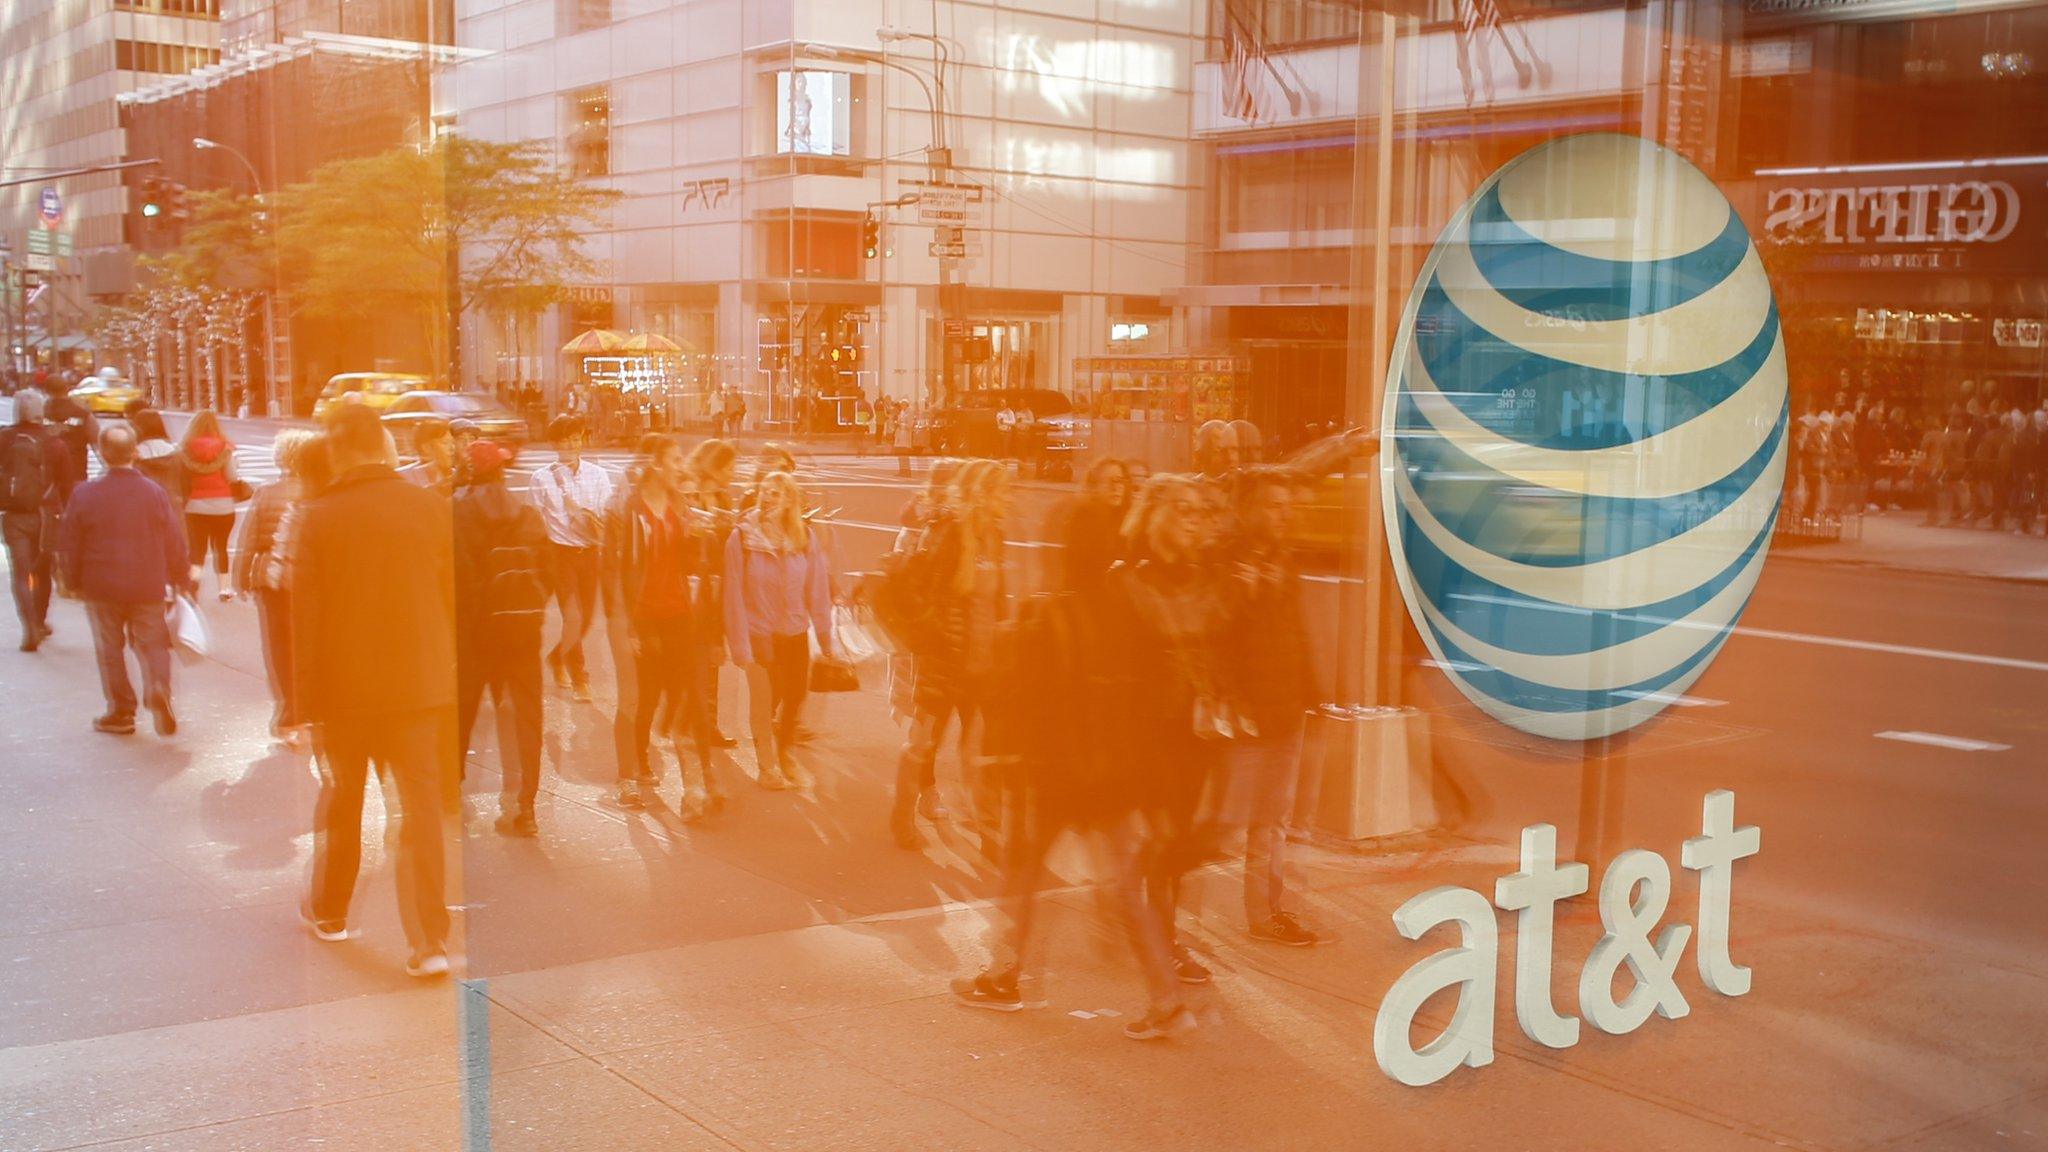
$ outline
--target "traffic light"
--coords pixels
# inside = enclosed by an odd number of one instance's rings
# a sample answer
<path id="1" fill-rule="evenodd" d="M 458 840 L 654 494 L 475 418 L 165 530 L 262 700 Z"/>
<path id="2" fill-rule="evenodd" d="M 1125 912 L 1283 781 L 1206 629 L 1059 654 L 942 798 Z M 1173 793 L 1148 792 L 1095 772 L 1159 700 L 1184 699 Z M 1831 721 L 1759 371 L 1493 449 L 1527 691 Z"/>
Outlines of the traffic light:
<path id="1" fill-rule="evenodd" d="M 146 219 L 155 219 L 163 214 L 165 182 L 161 177 L 152 175 L 143 178 L 140 191 L 140 214 Z"/>
<path id="2" fill-rule="evenodd" d="M 881 255 L 881 224 L 875 217 L 869 216 L 864 220 L 862 233 L 864 254 L 866 259 L 874 259 Z"/>
<path id="3" fill-rule="evenodd" d="M 173 220 L 182 221 L 189 217 L 189 209 L 185 202 L 186 186 L 177 182 L 165 182 L 165 214 Z"/>

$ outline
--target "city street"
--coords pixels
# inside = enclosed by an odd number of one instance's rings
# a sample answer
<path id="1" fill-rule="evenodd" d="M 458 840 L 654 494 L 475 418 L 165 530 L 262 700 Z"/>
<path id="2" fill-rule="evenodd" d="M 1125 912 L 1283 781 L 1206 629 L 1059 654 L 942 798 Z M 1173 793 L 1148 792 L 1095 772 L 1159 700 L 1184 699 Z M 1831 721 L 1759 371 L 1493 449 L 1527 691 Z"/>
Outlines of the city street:
<path id="1" fill-rule="evenodd" d="M 1588 759 L 1579 748 L 1520 736 L 1479 716 L 1436 671 L 1408 659 L 1403 691 L 1430 714 L 1441 826 L 1388 844 L 1303 850 L 1306 913 L 1333 941 L 1296 952 L 1245 938 L 1233 864 L 1197 874 L 1186 936 L 1219 970 L 1214 987 L 1195 991 L 1204 1027 L 1169 1045 L 1134 1046 L 1118 1033 L 1143 998 L 1125 943 L 1101 911 L 1086 857 L 1068 853 L 1050 901 L 1048 1009 L 1007 1017 L 958 1007 L 945 982 L 978 966 L 994 879 L 953 833 L 914 854 L 893 847 L 885 823 L 896 743 L 880 668 L 865 668 L 863 692 L 812 699 L 814 793 L 757 791 L 745 746 L 720 765 L 740 787 L 725 816 L 685 826 L 670 770 L 662 810 L 631 814 L 611 803 L 610 669 L 599 660 L 592 705 L 551 690 L 538 840 L 494 835 L 496 758 L 485 735 L 470 763 L 470 805 L 450 899 L 458 908 L 458 980 L 424 988 L 406 980 L 387 852 L 368 849 L 350 941 L 318 944 L 298 924 L 315 784 L 309 761 L 273 748 L 252 607 L 207 605 L 217 651 L 179 674 L 182 730 L 174 739 L 93 735 L 98 693 L 82 611 L 61 602 L 45 649 L 0 659 L 9 722 L 0 791 L 0 1148 L 17 1149 L 1240 1148 L 1981 1149 L 2048 1147 L 2048 881 L 2038 845 L 2048 814 L 2048 584 L 1870 564 L 1792 549 L 1775 554 L 1733 641 L 1676 708 L 1604 751 L 1609 787 L 1627 787 L 1620 846 L 1655 850 L 1678 874 L 1667 922 L 1697 923 L 1693 877 L 1676 866 L 1708 790 L 1734 789 L 1738 822 L 1762 828 L 1762 853 L 1736 871 L 1733 954 L 1756 981 L 1740 999 L 1708 992 L 1686 958 L 1676 975 L 1692 1013 L 1618 1038 L 1587 1027 L 1576 1048 L 1543 1049 L 1515 1028 L 1513 918 L 1502 918 L 1495 1062 L 1419 1090 L 1388 1080 L 1371 1057 L 1373 1014 L 1398 974 L 1451 939 L 1401 940 L 1388 917 L 1407 897 L 1445 883 L 1491 894 L 1523 825 L 1549 820 L 1570 851 Z M 870 564 L 919 478 L 886 461 L 819 455 L 801 469 L 832 519 L 843 568 Z M 1569 1012 L 1581 961 L 1601 929 L 1591 900 L 1560 908 L 1553 999 Z M 1013 531 L 1027 553 L 1047 551 L 1038 526 L 1063 487 L 1029 484 Z M 1335 582 L 1309 584 L 1318 643 L 1333 640 Z M 2007 537 L 1999 545 L 2012 567 L 2039 566 L 2048 543 Z M 742 733 L 739 677 L 726 670 L 721 726 Z M 268 425 L 229 424 L 252 461 L 267 454 Z M 1452 1005 L 1439 997 L 1421 1018 L 1440 1029 Z M 940 785 L 961 794 L 950 755 Z"/>

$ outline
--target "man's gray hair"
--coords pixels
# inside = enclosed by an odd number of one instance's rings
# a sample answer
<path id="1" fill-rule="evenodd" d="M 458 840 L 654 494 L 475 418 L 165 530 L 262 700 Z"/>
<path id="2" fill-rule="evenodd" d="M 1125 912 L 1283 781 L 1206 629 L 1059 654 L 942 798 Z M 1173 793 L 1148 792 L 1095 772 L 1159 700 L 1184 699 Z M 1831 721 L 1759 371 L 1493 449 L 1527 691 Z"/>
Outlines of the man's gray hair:
<path id="1" fill-rule="evenodd" d="M 38 423 L 45 419 L 47 399 L 42 393 L 31 389 L 25 389 L 14 396 L 14 421 L 21 424 Z"/>
<path id="2" fill-rule="evenodd" d="M 135 434 L 131 429 L 117 425 L 106 428 L 100 435 L 98 447 L 101 458 L 108 467 L 123 467 L 133 465 L 137 456 L 137 444 Z"/>

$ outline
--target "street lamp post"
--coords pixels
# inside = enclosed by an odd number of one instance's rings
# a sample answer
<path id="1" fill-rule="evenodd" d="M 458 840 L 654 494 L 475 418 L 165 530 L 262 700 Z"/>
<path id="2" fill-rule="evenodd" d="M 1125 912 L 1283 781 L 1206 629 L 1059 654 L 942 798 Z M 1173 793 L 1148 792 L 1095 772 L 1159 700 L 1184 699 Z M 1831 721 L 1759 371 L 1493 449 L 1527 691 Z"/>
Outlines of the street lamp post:
<path id="1" fill-rule="evenodd" d="M 950 166 L 951 152 L 945 117 L 944 66 L 942 62 L 935 70 L 936 88 L 917 70 L 890 58 L 884 53 L 820 44 L 805 44 L 802 49 L 806 54 L 828 59 L 858 60 L 902 73 L 916 81 L 926 98 L 931 121 L 929 146 L 926 150 L 930 176 L 933 181 L 942 181 Z M 950 387 L 951 365 L 951 347 L 946 338 L 945 325 L 953 292 L 950 260 L 940 257 L 938 310 L 940 362 L 939 376 L 941 400 Z M 885 44 L 897 39 L 923 39 L 922 34 L 900 33 L 884 27 L 877 31 L 877 40 Z M 934 40 L 942 61 L 948 60 L 943 43 Z"/>
<path id="2" fill-rule="evenodd" d="M 946 77 L 950 62 L 950 50 L 945 40 L 933 34 L 918 33 L 886 26 L 876 30 L 877 41 L 885 46 L 896 42 L 913 40 L 931 43 L 934 51 L 933 74 L 934 83 L 926 92 L 932 118 L 932 144 L 928 151 L 931 180 L 944 184 L 951 166 L 952 153 L 946 118 Z M 944 404 L 952 392 L 953 348 L 946 331 L 947 321 L 955 313 L 952 259 L 941 255 L 939 259 L 938 311 L 939 337 L 939 401 Z M 893 64 L 898 70 L 911 71 L 900 64 Z"/>
<path id="3" fill-rule="evenodd" d="M 266 415 L 278 415 L 280 377 L 277 360 L 276 298 L 282 287 L 280 258 L 274 210 L 266 206 L 272 277 L 270 288 L 265 295 L 264 330 L 264 362 L 266 369 Z M 255 167 L 243 153 L 232 147 L 204 137 L 196 137 L 191 141 L 195 149 L 224 151 L 237 159 L 249 173 L 258 203 L 265 204 L 263 182 Z"/>
<path id="4" fill-rule="evenodd" d="M 4 368 L 9 372 L 15 371 L 18 367 L 15 357 L 13 297 L 14 289 L 11 240 L 0 236 L 0 341 L 5 347 Z"/>

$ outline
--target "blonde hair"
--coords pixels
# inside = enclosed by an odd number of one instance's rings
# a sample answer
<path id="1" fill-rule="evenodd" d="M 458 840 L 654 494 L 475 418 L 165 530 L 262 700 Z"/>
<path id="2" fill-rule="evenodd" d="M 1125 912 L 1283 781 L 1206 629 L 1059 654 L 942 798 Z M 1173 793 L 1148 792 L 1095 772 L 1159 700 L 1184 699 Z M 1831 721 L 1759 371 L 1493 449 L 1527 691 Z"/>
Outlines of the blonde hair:
<path id="1" fill-rule="evenodd" d="M 756 513 L 764 530 L 772 538 L 779 536 L 783 545 L 791 551 L 805 550 L 809 544 L 808 528 L 804 517 L 805 493 L 796 479 L 788 472 L 778 471 L 767 474 L 760 482 Z M 769 519 L 767 506 L 770 493 L 780 493 L 783 497 L 783 510 L 773 521 Z"/>
<path id="2" fill-rule="evenodd" d="M 996 560 L 1001 560 L 999 512 L 997 506 L 998 497 L 1008 492 L 1009 472 L 1003 463 L 990 459 L 978 458 L 964 462 L 955 476 L 951 487 L 950 504 L 961 529 L 961 562 L 955 578 L 955 589 L 965 591 L 971 587 L 987 538 L 997 537 Z"/>
<path id="3" fill-rule="evenodd" d="M 1137 556 L 1166 559 L 1154 545 L 1162 513 L 1181 496 L 1198 501 L 1202 495 L 1200 485 L 1192 478 L 1177 474 L 1161 474 L 1150 478 L 1139 491 L 1123 524 L 1122 534 L 1130 551 Z"/>
<path id="4" fill-rule="evenodd" d="M 277 433 L 273 443 L 273 460 L 280 474 L 286 476 L 296 476 L 299 472 L 300 461 L 307 449 L 319 439 L 319 434 L 311 429 L 294 427 L 285 429 Z"/>

